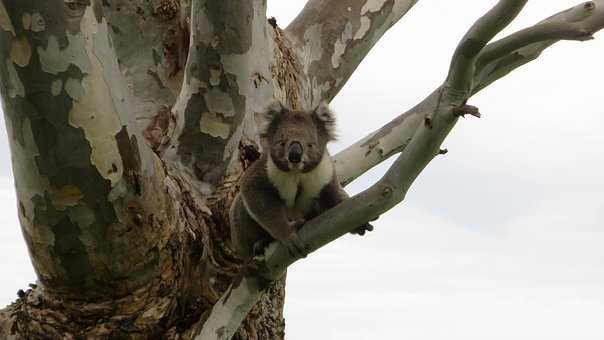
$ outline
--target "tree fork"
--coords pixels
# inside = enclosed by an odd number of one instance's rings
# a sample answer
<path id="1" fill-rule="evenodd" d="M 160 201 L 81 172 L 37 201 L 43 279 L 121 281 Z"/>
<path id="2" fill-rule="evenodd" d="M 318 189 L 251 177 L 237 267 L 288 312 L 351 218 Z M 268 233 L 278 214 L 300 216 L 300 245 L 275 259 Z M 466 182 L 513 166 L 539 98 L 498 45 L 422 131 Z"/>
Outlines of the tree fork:
<path id="1" fill-rule="evenodd" d="M 265 251 L 263 275 L 243 273 L 229 246 L 227 210 L 237 189 L 237 178 L 257 155 L 257 136 L 254 118 L 274 97 L 297 108 L 310 109 L 323 98 L 332 99 L 378 39 L 419 1 L 311 0 L 286 30 L 266 20 L 266 1 L 144 0 L 66 1 L 0 0 L 0 85 L 12 153 L 21 225 L 40 281 L 0 313 L 0 338 L 120 338 L 283 339 L 284 270 L 295 260 L 276 242 Z M 351 226 L 375 217 L 404 199 L 407 190 L 428 162 L 441 153 L 440 144 L 463 114 L 479 116 L 478 111 L 465 104 L 471 96 L 520 66 L 537 58 L 544 49 L 561 40 L 585 40 L 604 26 L 604 0 L 588 1 L 493 43 L 488 41 L 520 11 L 526 1 L 503 0 L 473 26 L 456 51 L 447 80 L 415 107 L 334 157 L 339 178 L 346 184 L 396 153 L 399 158 L 383 179 L 366 191 L 304 225 L 300 236 L 315 250 L 348 232 Z M 190 22 L 190 50 L 182 38 Z"/>

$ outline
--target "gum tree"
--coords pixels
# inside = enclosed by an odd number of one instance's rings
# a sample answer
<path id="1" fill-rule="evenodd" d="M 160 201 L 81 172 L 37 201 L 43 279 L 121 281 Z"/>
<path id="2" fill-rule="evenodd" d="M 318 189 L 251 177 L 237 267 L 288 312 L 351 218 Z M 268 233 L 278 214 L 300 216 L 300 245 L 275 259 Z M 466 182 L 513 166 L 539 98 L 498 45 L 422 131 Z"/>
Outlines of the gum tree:
<path id="1" fill-rule="evenodd" d="M 12 155 L 20 223 L 39 281 L 0 313 L 0 339 L 153 338 L 184 339 L 282 339 L 284 335 L 283 305 L 286 267 L 297 260 L 276 242 L 251 266 L 243 266 L 230 249 L 227 212 L 242 172 L 258 157 L 259 144 L 254 116 L 275 98 L 295 109 L 312 109 L 322 99 L 332 100 L 371 48 L 419 0 L 311 0 L 286 29 L 266 17 L 266 1 L 147 0 L 0 0 L 0 87 Z M 478 109 L 466 104 L 473 95 L 521 66 L 536 59 L 544 49 L 561 40 L 589 40 L 604 24 L 604 0 L 584 2 L 499 40 L 491 40 L 516 17 L 528 0 L 499 0 L 492 9 L 474 23 L 453 53 L 450 69 L 432 93 L 413 108 L 333 157 L 341 183 L 348 183 L 391 156 L 399 155 L 387 174 L 370 188 L 306 224 L 300 234 L 312 252 L 399 204 L 415 179 L 433 158 L 446 151 L 439 147 L 462 115 L 480 116 Z"/>

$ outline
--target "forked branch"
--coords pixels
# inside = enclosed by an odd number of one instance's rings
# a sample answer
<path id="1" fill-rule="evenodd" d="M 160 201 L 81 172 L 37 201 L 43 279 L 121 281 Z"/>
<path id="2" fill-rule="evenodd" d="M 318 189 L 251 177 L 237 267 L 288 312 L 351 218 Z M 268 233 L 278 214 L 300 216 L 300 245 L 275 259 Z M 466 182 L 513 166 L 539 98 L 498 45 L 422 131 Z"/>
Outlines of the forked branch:
<path id="1" fill-rule="evenodd" d="M 477 109 L 464 104 L 472 95 L 471 86 L 475 70 L 475 63 L 481 52 L 491 39 L 513 19 L 527 1 L 509 1 L 503 0 L 473 26 L 463 39 L 452 60 L 447 81 L 417 106 L 358 143 L 336 156 L 336 163 L 342 181 L 346 183 L 394 153 L 400 152 L 398 158 L 384 176 L 373 186 L 305 224 L 300 231 L 300 237 L 312 252 L 353 230 L 357 226 L 378 216 L 401 202 L 412 184 L 431 160 L 441 153 L 441 145 L 462 114 L 479 115 Z M 292 257 L 284 246 L 274 241 L 266 250 L 258 265 L 261 269 L 253 274 L 248 273 L 234 283 L 216 304 L 196 339 L 230 339 L 254 304 L 260 297 L 268 281 L 278 278 L 298 258 Z M 600 18 L 599 25 L 604 25 L 604 18 Z M 358 172 L 355 168 L 364 169 Z"/>
<path id="2" fill-rule="evenodd" d="M 594 34 L 604 27 L 604 0 L 588 1 L 554 15 L 531 27 L 519 31 L 488 45 L 478 57 L 477 68 L 474 77 L 474 84 L 473 93 L 477 93 L 498 79 L 506 75 L 517 68 L 537 58 L 543 50 L 557 42 L 564 40 L 572 40 L 581 41 L 590 40 Z"/>
<path id="3" fill-rule="evenodd" d="M 604 27 L 604 0 L 585 2 L 547 18 L 536 25 L 514 33 L 507 37 L 487 45 L 478 56 L 472 90 L 473 95 L 517 68 L 537 58 L 543 50 L 561 40 L 583 40 L 593 35 Z M 343 184 L 348 184 L 370 169 L 404 149 L 408 144 L 421 120 L 422 115 L 427 109 L 426 103 L 430 102 L 432 97 L 436 95 L 436 91 L 425 100 L 414 108 L 396 118 L 386 125 L 335 155 L 335 161 L 339 178 Z"/>
<path id="4" fill-rule="evenodd" d="M 471 83 L 473 79 L 477 57 L 482 50 L 494 36 L 507 26 L 520 12 L 528 0 L 500 0 L 498 4 L 477 21 L 470 29 L 459 44 L 453 56 L 447 80 L 447 85 L 457 91 L 461 91 L 465 95 L 471 88 Z"/>

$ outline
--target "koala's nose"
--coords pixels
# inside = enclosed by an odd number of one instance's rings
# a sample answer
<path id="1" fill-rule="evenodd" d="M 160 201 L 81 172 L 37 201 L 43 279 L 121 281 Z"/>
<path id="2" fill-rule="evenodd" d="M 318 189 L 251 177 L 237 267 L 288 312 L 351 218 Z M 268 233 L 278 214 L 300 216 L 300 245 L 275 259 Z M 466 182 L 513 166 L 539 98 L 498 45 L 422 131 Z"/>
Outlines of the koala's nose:
<path id="1" fill-rule="evenodd" d="M 292 163 L 296 164 L 301 162 L 302 158 L 303 151 L 302 146 L 299 142 L 292 142 L 289 147 L 288 158 L 288 160 Z"/>

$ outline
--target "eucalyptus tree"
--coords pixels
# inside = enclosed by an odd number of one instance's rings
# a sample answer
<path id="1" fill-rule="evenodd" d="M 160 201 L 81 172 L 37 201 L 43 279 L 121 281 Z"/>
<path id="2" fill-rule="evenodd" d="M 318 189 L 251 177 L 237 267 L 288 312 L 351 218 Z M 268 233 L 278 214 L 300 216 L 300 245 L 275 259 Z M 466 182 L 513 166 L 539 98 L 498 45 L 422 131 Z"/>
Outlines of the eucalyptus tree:
<path id="1" fill-rule="evenodd" d="M 0 313 L 0 339 L 122 339 L 280 339 L 284 337 L 283 305 L 286 268 L 296 260 L 279 243 L 272 243 L 252 265 L 243 265 L 229 246 L 227 210 L 238 188 L 237 180 L 261 150 L 255 115 L 275 99 L 295 109 L 308 110 L 337 94 L 372 47 L 419 0 L 310 0 L 287 29 L 266 18 L 266 0 L 235 1 L 181 0 L 0 0 L 0 87 L 12 155 L 20 224 L 39 281 Z M 500 0 L 472 25 L 453 53 L 450 69 L 432 93 L 414 107 L 333 157 L 339 178 L 344 185 L 395 154 L 393 166 L 372 187 L 305 224 L 299 233 L 312 252 L 397 205 L 428 162 L 443 152 L 440 145 L 462 115 L 480 116 L 478 109 L 466 104 L 475 93 L 539 56 L 542 51 L 560 40 L 589 40 L 604 24 L 604 0 L 586 1 L 494 42 L 493 38 L 519 14 L 528 0 Z"/>

